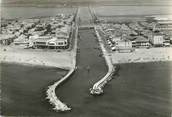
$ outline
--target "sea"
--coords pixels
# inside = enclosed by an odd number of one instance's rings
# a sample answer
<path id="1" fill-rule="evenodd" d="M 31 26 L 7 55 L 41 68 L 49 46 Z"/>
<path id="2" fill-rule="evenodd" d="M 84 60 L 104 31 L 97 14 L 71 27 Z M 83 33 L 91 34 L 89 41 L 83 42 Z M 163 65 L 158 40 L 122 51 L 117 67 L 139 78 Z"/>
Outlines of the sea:
<path id="1" fill-rule="evenodd" d="M 172 111 L 172 62 L 160 62 L 138 63 L 121 64 L 119 72 L 104 88 L 104 94 L 100 96 L 94 96 L 90 95 L 89 88 L 91 88 L 95 82 L 104 76 L 107 71 L 107 67 L 99 47 L 93 30 L 87 29 L 79 30 L 79 37 L 78 44 L 79 50 L 77 57 L 77 64 L 78 68 L 71 78 L 62 85 L 56 89 L 56 93 L 60 100 L 67 104 L 73 110 L 68 112 L 56 112 L 52 110 L 53 106 L 49 104 L 48 100 L 46 99 L 46 91 L 49 85 L 51 85 L 65 75 L 68 71 L 62 69 L 37 66 L 31 66 L 16 64 L 2 63 L 0 64 L 1 76 L 0 74 L 1 82 L 1 115 L 8 116 L 45 116 L 68 117 L 171 117 Z M 4 18 L 9 19 L 21 17 L 28 18 L 38 16 L 53 16 L 59 13 L 70 13 L 75 11 L 76 9 L 72 10 L 68 8 L 61 9 L 57 8 L 46 8 L 24 7 L 1 7 L 1 13 Z M 139 13 L 139 6 L 123 6 L 120 10 L 124 9 L 132 13 L 133 7 L 137 7 Z M 152 9 L 152 6 L 147 6 L 146 11 L 148 8 Z M 91 67 L 89 71 L 87 71 L 87 66 Z M 161 9 L 167 9 L 163 5 Z M 162 10 L 165 15 L 166 10 Z M 95 11 L 100 14 L 99 10 Z M 155 11 L 158 13 L 155 9 L 150 11 Z M 144 11 L 140 10 L 141 14 Z M 94 8 L 95 10 L 99 8 Z"/>

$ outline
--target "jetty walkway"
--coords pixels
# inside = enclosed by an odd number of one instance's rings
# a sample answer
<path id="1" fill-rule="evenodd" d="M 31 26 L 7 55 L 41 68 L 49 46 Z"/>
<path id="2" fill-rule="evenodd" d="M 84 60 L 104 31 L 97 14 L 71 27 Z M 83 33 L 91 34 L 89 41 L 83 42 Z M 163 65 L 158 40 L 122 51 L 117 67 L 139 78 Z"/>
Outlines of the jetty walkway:
<path id="1" fill-rule="evenodd" d="M 49 86 L 47 92 L 46 91 L 47 96 L 46 99 L 48 99 L 50 103 L 51 104 L 55 107 L 53 109 L 56 111 L 67 111 L 72 109 L 66 105 L 66 104 L 61 101 L 60 101 L 55 92 L 55 89 L 72 75 L 76 68 L 76 61 L 77 47 L 77 43 L 78 29 L 77 25 L 76 25 L 73 30 L 75 30 L 74 33 L 74 40 L 75 38 L 73 49 L 71 53 L 72 59 L 72 65 L 70 69 L 69 67 L 69 72 L 62 78 L 58 81 L 54 83 L 55 84 Z"/>
<path id="2" fill-rule="evenodd" d="M 114 72 L 115 72 L 117 68 L 116 66 L 114 67 L 112 63 L 112 60 L 110 56 L 111 56 L 106 50 L 104 46 L 104 44 L 101 38 L 101 36 L 100 36 L 96 26 L 94 26 L 95 32 L 99 42 L 101 48 L 106 62 L 106 64 L 108 67 L 108 71 L 106 75 L 92 86 L 94 87 L 90 89 L 90 93 L 92 94 L 96 94 L 98 95 L 103 93 L 103 89 L 102 89 L 107 82 L 112 79 L 112 76 Z"/>

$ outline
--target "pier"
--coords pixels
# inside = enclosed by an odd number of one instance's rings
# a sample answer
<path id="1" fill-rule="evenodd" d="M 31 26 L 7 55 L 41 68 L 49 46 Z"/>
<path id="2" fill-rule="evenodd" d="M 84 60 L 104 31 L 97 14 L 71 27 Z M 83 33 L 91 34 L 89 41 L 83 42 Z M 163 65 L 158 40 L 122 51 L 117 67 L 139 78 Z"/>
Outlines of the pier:
<path id="1" fill-rule="evenodd" d="M 74 40 L 74 45 L 71 55 L 72 53 L 72 66 L 69 70 L 68 74 L 66 75 L 58 81 L 54 83 L 55 84 L 49 86 L 46 92 L 47 96 L 46 99 L 48 99 L 51 105 L 52 104 L 54 106 L 53 110 L 58 111 L 68 111 L 72 109 L 66 105 L 66 104 L 61 101 L 60 101 L 55 92 L 55 89 L 61 84 L 69 78 L 70 78 L 70 77 L 74 72 L 76 69 L 76 62 L 77 46 L 77 42 L 78 28 L 76 24 L 76 29 L 74 38 L 75 42 Z"/>
<path id="2" fill-rule="evenodd" d="M 107 82 L 112 79 L 112 76 L 113 74 L 116 70 L 117 68 L 118 70 L 117 66 L 113 67 L 112 61 L 110 55 L 106 50 L 99 34 L 97 30 L 97 28 L 95 25 L 95 32 L 99 42 L 101 48 L 106 62 L 106 64 L 108 67 L 108 71 L 106 75 L 100 80 L 93 85 L 93 88 L 90 89 L 90 93 L 94 95 L 94 94 L 99 95 L 103 93 L 103 89 L 102 89 Z"/>

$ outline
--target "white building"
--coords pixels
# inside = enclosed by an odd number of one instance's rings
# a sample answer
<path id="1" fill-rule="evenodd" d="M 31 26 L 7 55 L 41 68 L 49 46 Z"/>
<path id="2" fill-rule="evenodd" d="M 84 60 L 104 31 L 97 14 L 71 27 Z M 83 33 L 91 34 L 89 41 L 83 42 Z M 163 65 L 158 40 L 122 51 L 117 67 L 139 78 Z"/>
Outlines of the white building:
<path id="1" fill-rule="evenodd" d="M 36 37 L 32 38 L 32 40 L 30 44 L 31 45 L 34 47 L 39 48 L 54 48 L 52 49 L 63 48 L 64 49 L 68 47 L 69 44 L 67 39 L 54 37 L 48 36 L 42 36 L 40 37 Z"/>
<path id="2" fill-rule="evenodd" d="M 59 48 L 63 48 L 64 49 L 68 47 L 68 40 L 66 39 L 59 39 L 55 38 L 48 41 L 48 47 L 51 47 L 55 49 Z"/>
<path id="3" fill-rule="evenodd" d="M 118 50 L 120 52 L 132 52 L 132 42 L 128 40 L 120 40 L 122 41 L 118 41 L 116 45 L 116 50 Z"/>
<path id="4" fill-rule="evenodd" d="M 163 46 L 164 39 L 163 35 L 153 35 L 151 39 L 150 37 L 150 42 L 155 46 Z"/>

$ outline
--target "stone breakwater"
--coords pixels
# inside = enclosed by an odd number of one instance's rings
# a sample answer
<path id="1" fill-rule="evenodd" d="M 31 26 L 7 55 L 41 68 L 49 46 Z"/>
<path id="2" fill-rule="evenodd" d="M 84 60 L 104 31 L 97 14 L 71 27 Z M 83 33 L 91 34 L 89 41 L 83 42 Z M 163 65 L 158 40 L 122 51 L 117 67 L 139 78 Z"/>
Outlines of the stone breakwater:
<path id="1" fill-rule="evenodd" d="M 100 80 L 93 85 L 93 88 L 92 88 L 90 93 L 93 94 L 99 94 L 103 93 L 103 90 L 102 89 L 107 82 L 112 79 L 112 76 L 116 69 L 115 70 L 116 66 L 114 69 L 110 55 L 106 50 L 104 46 L 103 41 L 102 41 L 100 36 L 97 30 L 97 27 L 94 27 L 95 31 L 97 37 L 101 48 L 104 56 L 105 58 L 106 64 L 108 67 L 108 71 L 106 75 Z"/>
<path id="2" fill-rule="evenodd" d="M 61 78 L 60 80 L 56 82 L 52 85 L 48 87 L 47 94 L 46 100 L 47 99 L 49 99 L 50 104 L 54 105 L 54 106 L 53 110 L 58 111 L 66 111 L 71 110 L 71 108 L 67 106 L 67 105 L 60 101 L 58 97 L 56 95 L 55 90 L 57 86 L 58 86 L 63 82 L 69 77 L 71 77 L 69 76 L 73 74 L 71 73 L 73 73 L 75 69 L 73 68 L 72 68 L 65 77 Z"/>
<path id="3" fill-rule="evenodd" d="M 58 81 L 54 83 L 55 84 L 49 86 L 47 91 L 46 92 L 47 96 L 46 99 L 48 99 L 51 105 L 52 104 L 54 106 L 53 110 L 58 111 L 68 111 L 72 109 L 66 105 L 66 104 L 61 101 L 60 101 L 55 92 L 55 89 L 62 83 L 70 77 L 76 69 L 76 62 L 77 46 L 77 40 L 78 28 L 76 25 L 75 29 L 76 27 L 75 35 L 74 39 L 75 39 L 73 50 L 71 51 L 72 57 L 72 66 L 69 71 L 67 75 L 66 75 Z"/>

